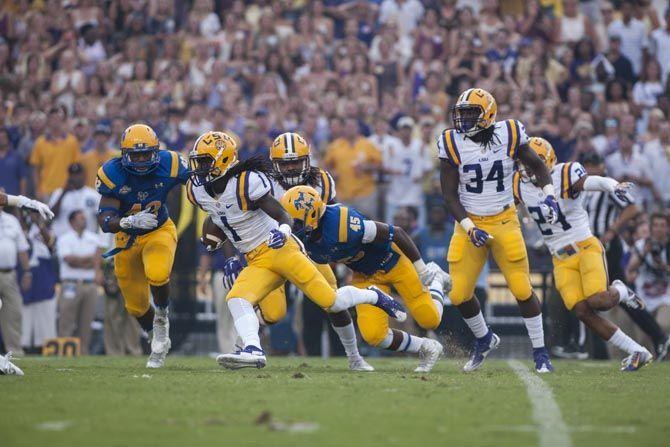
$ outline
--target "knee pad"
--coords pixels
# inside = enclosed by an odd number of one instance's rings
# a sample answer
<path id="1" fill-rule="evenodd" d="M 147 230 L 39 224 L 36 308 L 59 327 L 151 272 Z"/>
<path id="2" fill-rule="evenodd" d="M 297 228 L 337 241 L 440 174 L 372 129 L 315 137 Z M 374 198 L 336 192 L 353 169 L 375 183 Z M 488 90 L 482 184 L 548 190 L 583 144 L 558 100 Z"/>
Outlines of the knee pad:
<path id="1" fill-rule="evenodd" d="M 170 269 L 168 265 L 161 263 L 156 263 L 152 265 L 145 265 L 145 274 L 150 285 L 155 286 L 161 286 L 168 283 L 170 278 Z"/>
<path id="2" fill-rule="evenodd" d="M 508 286 L 511 292 L 517 301 L 525 301 L 529 299 L 533 296 L 532 289 L 529 279 L 526 275 L 520 274 L 514 276 L 511 280 Z"/>
<path id="3" fill-rule="evenodd" d="M 388 333 L 388 326 L 377 326 L 367 325 L 359 320 L 359 328 L 362 337 L 364 341 L 368 344 L 372 346 L 379 346 L 383 342 L 386 337 Z"/>
<path id="4" fill-rule="evenodd" d="M 134 317 L 140 317 L 145 314 L 148 310 L 150 306 L 147 302 L 147 306 L 143 308 L 135 304 L 133 304 L 126 302 L 125 304 L 125 308 L 129 315 L 133 316 Z"/>
<path id="5" fill-rule="evenodd" d="M 412 315 L 416 322 L 424 329 L 429 330 L 437 328 L 439 325 L 441 320 L 441 316 L 436 307 L 435 303 L 432 299 L 427 303 L 423 303 L 412 310 Z"/>

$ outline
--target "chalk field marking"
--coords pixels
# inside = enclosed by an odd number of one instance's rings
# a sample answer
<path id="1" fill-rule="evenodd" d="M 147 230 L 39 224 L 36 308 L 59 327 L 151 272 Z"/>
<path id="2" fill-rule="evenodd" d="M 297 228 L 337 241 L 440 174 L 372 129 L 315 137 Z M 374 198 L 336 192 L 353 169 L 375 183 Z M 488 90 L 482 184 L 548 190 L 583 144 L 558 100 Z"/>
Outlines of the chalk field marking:
<path id="1" fill-rule="evenodd" d="M 514 360 L 509 360 L 508 364 L 525 385 L 528 397 L 532 407 L 532 415 L 533 419 L 538 426 L 539 447 L 572 447 L 569 430 L 562 417 L 560 409 L 555 399 L 552 391 L 539 376 L 532 372 L 521 362 Z"/>

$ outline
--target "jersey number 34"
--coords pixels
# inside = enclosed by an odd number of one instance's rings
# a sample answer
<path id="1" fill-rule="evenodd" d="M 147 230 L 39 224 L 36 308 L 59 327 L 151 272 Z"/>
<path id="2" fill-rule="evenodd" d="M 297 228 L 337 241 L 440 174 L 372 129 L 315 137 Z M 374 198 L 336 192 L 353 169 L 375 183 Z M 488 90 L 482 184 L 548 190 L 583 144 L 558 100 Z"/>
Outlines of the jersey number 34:
<path id="1" fill-rule="evenodd" d="M 469 183 L 465 185 L 466 191 L 473 193 L 479 194 L 483 192 L 484 185 L 484 181 L 491 182 L 497 182 L 496 189 L 497 192 L 501 192 L 505 190 L 503 179 L 504 181 L 504 172 L 502 160 L 496 160 L 493 164 L 485 180 L 483 176 L 482 166 L 479 164 L 468 164 L 463 166 L 463 172 L 466 173 L 473 172 L 474 176 L 469 178 Z"/>

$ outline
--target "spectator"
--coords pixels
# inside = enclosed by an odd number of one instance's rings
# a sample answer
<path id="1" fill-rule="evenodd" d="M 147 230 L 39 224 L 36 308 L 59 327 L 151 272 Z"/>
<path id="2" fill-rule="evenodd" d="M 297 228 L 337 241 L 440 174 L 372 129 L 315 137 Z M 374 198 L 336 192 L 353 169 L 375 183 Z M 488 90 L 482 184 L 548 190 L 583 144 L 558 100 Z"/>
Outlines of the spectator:
<path id="1" fill-rule="evenodd" d="M 73 135 L 64 130 L 65 114 L 61 108 L 55 107 L 49 111 L 46 132 L 37 138 L 30 157 L 30 163 L 33 169 L 34 184 L 37 190 L 38 197 L 45 201 L 57 189 L 65 186 L 68 175 L 68 167 L 73 163 L 79 160 L 80 154 L 79 144 Z"/>
<path id="2" fill-rule="evenodd" d="M 97 213 L 100 196 L 96 190 L 85 184 L 85 174 L 82 165 L 78 163 L 73 163 L 68 169 L 69 176 L 64 189 L 60 188 L 54 191 L 49 201 L 49 205 L 55 215 L 53 223 L 54 234 L 61 235 L 70 230 L 69 215 L 76 210 L 83 212 L 87 223 L 87 230 L 94 233 L 97 232 Z"/>
<path id="3" fill-rule="evenodd" d="M 124 302 L 120 292 L 117 279 L 114 273 L 113 259 L 103 262 L 103 287 L 105 299 L 104 310 L 104 338 L 105 354 L 110 355 L 129 355 L 138 356 L 142 354 L 140 343 L 140 339 L 141 329 L 136 319 L 129 314 L 125 308 Z"/>
<path id="4" fill-rule="evenodd" d="M 30 352 L 35 352 L 39 353 L 46 340 L 56 337 L 56 310 L 55 287 L 58 277 L 54 262 L 55 238 L 53 233 L 43 221 L 31 219 L 28 223 L 28 239 L 31 249 L 29 262 L 31 275 L 35 279 L 32 283 L 30 288 L 24 291 L 23 296 L 22 319 L 22 345 Z"/>
<path id="5" fill-rule="evenodd" d="M 119 154 L 119 151 L 112 149 L 109 145 L 109 141 L 111 130 L 109 126 L 105 124 L 97 124 L 94 130 L 93 137 L 93 146 L 90 151 L 86 152 L 81 156 L 80 163 L 83 167 L 86 186 L 94 188 L 98 169 L 107 161 Z"/>
<path id="6" fill-rule="evenodd" d="M 385 161 L 385 170 L 388 176 L 389 186 L 386 198 L 386 221 L 391 221 L 397 207 L 413 207 L 419 211 L 419 223 L 422 227 L 425 222 L 425 214 L 424 197 L 422 185 L 424 177 L 432 166 L 424 151 L 424 146 L 420 139 L 413 138 L 414 121 L 409 115 L 399 119 L 397 124 L 398 128 L 399 144 L 394 145 L 391 153 Z"/>
<path id="7" fill-rule="evenodd" d="M 69 229 L 57 238 L 57 251 L 60 263 L 61 292 L 58 301 L 58 336 L 63 337 L 78 336 L 81 341 L 81 354 L 88 355 L 91 337 L 91 324 L 94 318 L 98 299 L 97 286 L 103 284 L 103 279 L 101 267 L 101 258 L 105 245 L 98 234 L 88 231 L 86 215 L 80 210 L 75 210 L 68 215 Z"/>
<path id="8" fill-rule="evenodd" d="M 27 190 L 27 167 L 24 160 L 18 151 L 10 148 L 9 133 L 4 127 L 0 131 L 0 171 L 3 175 L 0 175 L 0 186 L 7 194 L 18 195 L 25 195 Z"/>
<path id="9" fill-rule="evenodd" d="M 642 201 L 647 202 L 651 199 L 651 196 L 658 197 L 659 194 L 649 176 L 651 169 L 648 158 L 643 155 L 639 146 L 634 141 L 634 137 L 622 131 L 619 136 L 619 150 L 606 158 L 605 163 L 608 174 L 619 181 L 630 181 L 635 183 L 641 190 L 640 192 Z"/>
<path id="10" fill-rule="evenodd" d="M 645 300 L 648 310 L 653 313 L 661 328 L 666 332 L 670 331 L 670 252 L 668 244 L 670 234 L 667 214 L 656 213 L 650 216 L 650 233 L 649 237 L 636 241 L 633 249 L 633 253 L 626 272 L 629 281 L 634 282 L 639 296 Z"/>
<path id="11" fill-rule="evenodd" d="M 639 75 L 642 68 L 643 57 L 648 47 L 647 31 L 644 23 L 633 16 L 635 5 L 633 0 L 622 0 L 620 4 L 621 19 L 613 21 L 608 28 L 609 37 L 618 36 L 621 42 L 621 53 L 631 61 L 633 72 L 635 76 Z"/>
<path id="12" fill-rule="evenodd" d="M 670 122 L 665 120 L 659 124 L 659 132 L 657 138 L 647 143 L 644 147 L 644 153 L 650 162 L 650 176 L 653 180 L 655 189 L 659 191 L 661 201 L 664 208 L 670 208 Z"/>
<path id="13" fill-rule="evenodd" d="M 589 38 L 591 42 L 596 42 L 596 47 L 598 47 L 597 41 L 597 37 L 588 17 L 580 12 L 578 0 L 564 0 L 563 4 L 564 10 L 562 17 L 560 17 L 560 33 L 559 42 L 567 44 L 574 44 L 581 40 L 585 37 Z"/>
<path id="14" fill-rule="evenodd" d="M 660 27 L 652 31 L 650 35 L 650 52 L 655 56 L 656 60 L 661 66 L 662 75 L 661 80 L 663 85 L 666 85 L 670 74 L 670 5 L 665 11 L 664 17 L 665 23 L 665 27 Z"/>
<path id="15" fill-rule="evenodd" d="M 651 110 L 657 107 L 659 97 L 663 94 L 664 90 L 661 80 L 661 75 L 660 66 L 656 60 L 650 59 L 645 65 L 639 81 L 635 83 L 632 94 L 632 98 L 633 102 L 637 107 L 641 113 L 640 122 L 637 129 L 646 130 L 648 117 Z"/>
<path id="16" fill-rule="evenodd" d="M 358 122 L 353 118 L 348 118 L 342 122 L 344 135 L 331 143 L 328 147 L 323 162 L 335 177 L 338 187 L 338 199 L 352 206 L 373 219 L 377 216 L 376 177 L 381 166 L 381 155 L 378 149 L 367 139 L 360 134 Z"/>
<path id="17" fill-rule="evenodd" d="M 2 334 L 6 351 L 11 351 L 17 355 L 24 355 L 21 342 L 22 330 L 21 312 L 22 300 L 20 290 L 27 291 L 32 285 L 32 274 L 30 269 L 28 252 L 29 246 L 22 228 L 17 218 L 4 211 L 4 207 L 0 205 L 0 298 L 3 304 L 0 310 L 0 330 Z M 17 279 L 17 260 L 19 261 L 23 272 L 19 283 Z M 4 191 L 0 187 L 0 193 Z"/>
<path id="18" fill-rule="evenodd" d="M 622 54 L 621 47 L 621 36 L 617 35 L 611 35 L 609 41 L 609 46 L 604 58 L 605 59 L 596 58 L 595 63 L 603 62 L 602 68 L 606 73 L 608 78 L 616 78 L 632 85 L 635 80 L 635 75 L 633 65 L 631 61 L 626 55 Z"/>

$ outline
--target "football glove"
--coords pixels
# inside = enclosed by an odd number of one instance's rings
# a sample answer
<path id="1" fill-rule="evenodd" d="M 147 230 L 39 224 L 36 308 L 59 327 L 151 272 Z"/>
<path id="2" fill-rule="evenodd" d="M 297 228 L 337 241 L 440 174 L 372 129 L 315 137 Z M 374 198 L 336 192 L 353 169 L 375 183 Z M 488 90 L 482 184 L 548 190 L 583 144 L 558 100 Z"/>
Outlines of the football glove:
<path id="1" fill-rule="evenodd" d="M 620 182 L 615 188 L 613 192 L 618 199 L 626 203 L 630 204 L 634 203 L 634 199 L 630 191 L 634 188 L 634 184 L 630 182 Z"/>
<path id="2" fill-rule="evenodd" d="M 122 218 L 119 223 L 120 227 L 124 229 L 140 229 L 145 230 L 157 228 L 158 224 L 157 216 L 148 209 L 144 209 L 136 214 Z"/>
<path id="3" fill-rule="evenodd" d="M 274 229 L 270 231 L 270 236 L 267 243 L 268 246 L 273 249 L 278 249 L 284 246 L 291 234 L 291 228 L 286 224 L 282 224 L 278 229 Z"/>
<path id="4" fill-rule="evenodd" d="M 421 260 L 414 262 L 414 265 L 422 284 L 425 286 L 429 286 L 434 279 L 437 273 L 435 269 L 431 268 L 427 265 Z"/>
<path id="5" fill-rule="evenodd" d="M 237 256 L 232 256 L 225 261 L 223 268 L 224 277 L 223 278 L 223 284 L 226 289 L 230 290 L 232 287 L 236 279 L 242 271 L 243 267 L 242 263 Z"/>
<path id="6" fill-rule="evenodd" d="M 45 204 L 36 200 L 30 199 L 24 196 L 17 196 L 17 203 L 16 203 L 18 207 L 39 213 L 42 219 L 46 221 L 50 221 L 54 218 L 54 214 L 49 207 Z"/>
<path id="7" fill-rule="evenodd" d="M 467 233 L 472 243 L 478 248 L 484 246 L 491 237 L 489 233 L 483 230 L 476 227 L 472 227 Z"/>
<path id="8" fill-rule="evenodd" d="M 557 222 L 559 217 L 559 206 L 555 196 L 551 195 L 547 195 L 542 204 L 546 207 L 545 211 L 547 212 L 547 220 L 549 224 L 553 224 Z"/>

